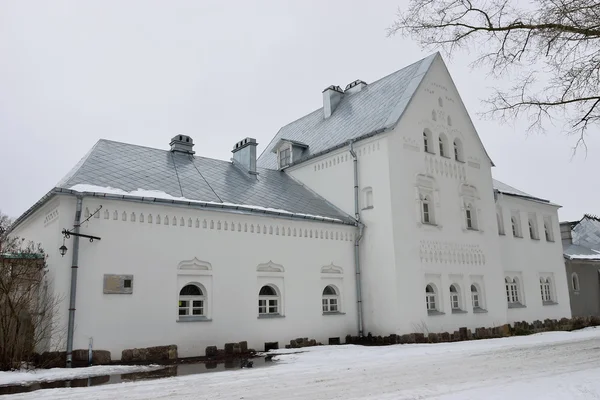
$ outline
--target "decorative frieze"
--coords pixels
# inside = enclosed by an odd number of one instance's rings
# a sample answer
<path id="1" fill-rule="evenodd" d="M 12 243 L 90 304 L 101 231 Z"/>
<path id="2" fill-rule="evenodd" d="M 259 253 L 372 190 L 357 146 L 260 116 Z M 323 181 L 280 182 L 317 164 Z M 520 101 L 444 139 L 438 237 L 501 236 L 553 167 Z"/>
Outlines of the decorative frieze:
<path id="1" fill-rule="evenodd" d="M 434 156 L 427 154 L 425 156 L 425 170 L 427 174 L 434 175 L 466 181 L 466 172 L 464 164 L 451 159 Z"/>
<path id="2" fill-rule="evenodd" d="M 451 264 L 476 265 L 485 265 L 486 261 L 484 253 L 480 246 L 475 244 L 463 244 L 451 242 L 424 240 L 420 241 L 420 258 L 422 263 Z"/>

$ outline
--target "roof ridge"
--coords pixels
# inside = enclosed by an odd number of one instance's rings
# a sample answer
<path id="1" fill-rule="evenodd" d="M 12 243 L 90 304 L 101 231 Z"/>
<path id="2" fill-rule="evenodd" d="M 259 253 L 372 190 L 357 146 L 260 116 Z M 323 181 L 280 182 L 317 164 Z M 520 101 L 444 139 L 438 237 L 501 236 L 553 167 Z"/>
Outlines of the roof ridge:
<path id="1" fill-rule="evenodd" d="M 71 168 L 67 174 L 60 179 L 53 187 L 60 187 L 68 182 L 83 166 L 87 161 L 96 148 L 103 139 L 99 139 L 77 163 Z"/>

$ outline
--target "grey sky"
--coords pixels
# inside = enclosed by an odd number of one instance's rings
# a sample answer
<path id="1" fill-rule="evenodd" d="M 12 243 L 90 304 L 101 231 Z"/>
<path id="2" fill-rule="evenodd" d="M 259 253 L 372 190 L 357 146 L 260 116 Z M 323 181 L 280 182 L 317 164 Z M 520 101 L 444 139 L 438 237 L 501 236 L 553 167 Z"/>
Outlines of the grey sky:
<path id="1" fill-rule="evenodd" d="M 258 138 L 260 152 L 281 126 L 322 106 L 321 90 L 332 84 L 343 86 L 358 78 L 370 83 L 429 54 L 421 51 L 416 44 L 398 37 L 386 38 L 385 29 L 392 23 L 397 7 L 406 4 L 406 0 L 350 1 L 186 1 L 0 1 L 0 121 L 1 175 L 0 210 L 16 218 L 58 182 L 98 139 L 103 138 L 167 149 L 170 138 L 179 132 L 193 136 L 197 155 L 229 160 L 233 143 L 247 136 Z M 589 134 L 587 158 L 582 151 L 571 160 L 574 137 L 564 137 L 559 128 L 549 129 L 546 135 L 525 135 L 526 120 L 518 122 L 514 127 L 480 119 L 476 113 L 484 109 L 481 101 L 492 84 L 483 71 L 472 71 L 467 65 L 473 58 L 466 54 L 445 60 L 486 147 L 496 166 L 493 176 L 524 191 L 563 205 L 559 213 L 560 219 L 577 220 L 584 212 L 600 214 L 600 188 L 596 182 L 600 165 L 600 135 L 597 127 Z"/>

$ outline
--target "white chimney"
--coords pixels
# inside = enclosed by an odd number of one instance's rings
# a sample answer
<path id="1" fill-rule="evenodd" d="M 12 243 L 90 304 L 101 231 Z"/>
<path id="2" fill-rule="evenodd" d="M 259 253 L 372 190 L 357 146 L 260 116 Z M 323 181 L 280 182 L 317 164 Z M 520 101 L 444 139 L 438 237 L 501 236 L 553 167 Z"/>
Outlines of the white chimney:
<path id="1" fill-rule="evenodd" d="M 256 150 L 257 144 L 256 139 L 248 137 L 235 144 L 233 151 L 232 149 L 234 163 L 237 164 L 251 174 L 257 174 L 256 167 Z"/>
<path id="2" fill-rule="evenodd" d="M 360 91 L 365 87 L 367 86 L 367 83 L 359 79 L 348 84 L 345 88 L 345 89 L 344 93 L 349 94 L 355 93 Z"/>
<path id="3" fill-rule="evenodd" d="M 344 93 L 339 86 L 331 85 L 323 91 L 323 102 L 324 118 L 329 118 L 332 114 L 344 95 Z"/>
<path id="4" fill-rule="evenodd" d="M 193 146 L 194 146 L 192 138 L 188 136 L 179 134 L 173 137 L 170 143 L 171 148 L 171 152 L 178 152 L 190 154 L 194 155 Z"/>

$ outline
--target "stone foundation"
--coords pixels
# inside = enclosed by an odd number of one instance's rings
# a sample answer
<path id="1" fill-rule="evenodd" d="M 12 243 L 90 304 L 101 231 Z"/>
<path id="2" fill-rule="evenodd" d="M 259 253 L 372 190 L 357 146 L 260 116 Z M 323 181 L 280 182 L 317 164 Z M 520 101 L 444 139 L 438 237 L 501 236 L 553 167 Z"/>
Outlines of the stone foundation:
<path id="1" fill-rule="evenodd" d="M 159 346 L 144 348 L 125 349 L 122 352 L 121 362 L 155 362 L 174 361 L 178 359 L 177 346 L 175 345 L 170 345 L 166 346 Z"/>

